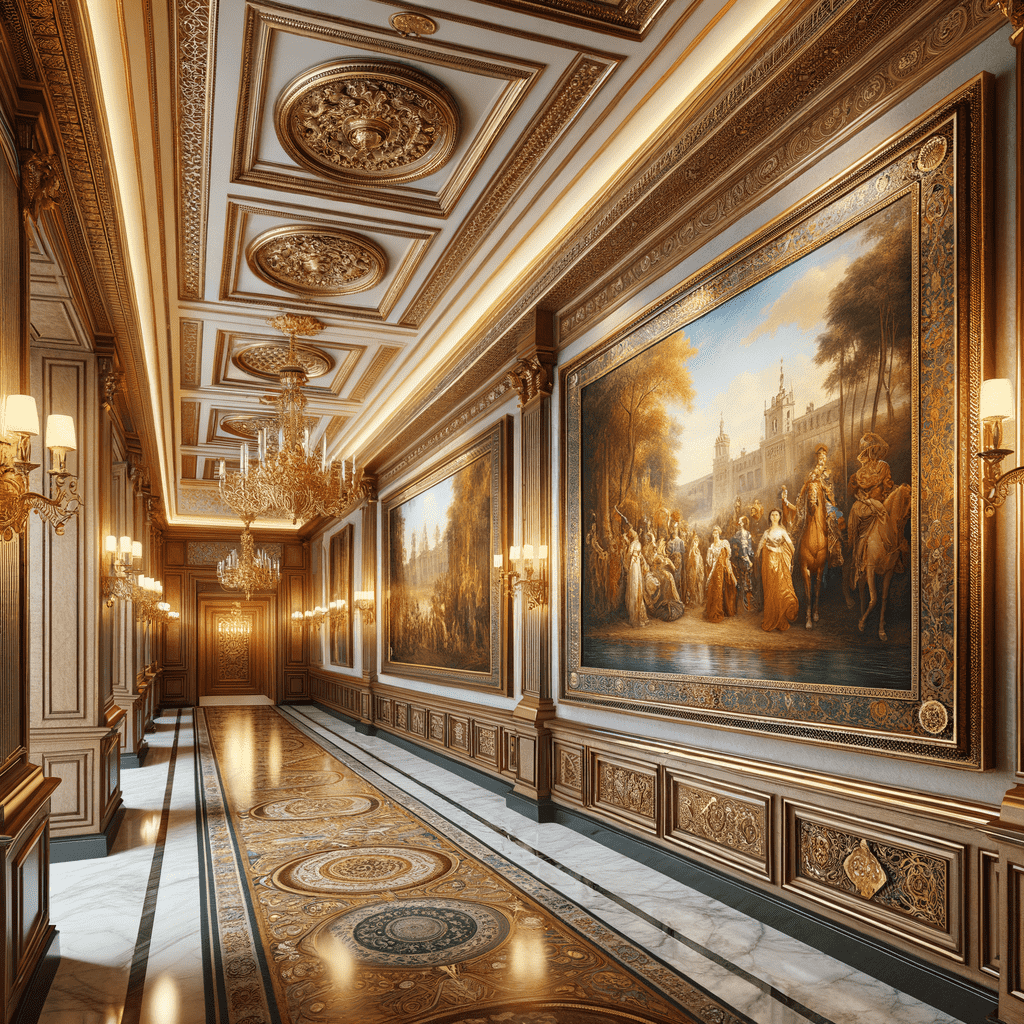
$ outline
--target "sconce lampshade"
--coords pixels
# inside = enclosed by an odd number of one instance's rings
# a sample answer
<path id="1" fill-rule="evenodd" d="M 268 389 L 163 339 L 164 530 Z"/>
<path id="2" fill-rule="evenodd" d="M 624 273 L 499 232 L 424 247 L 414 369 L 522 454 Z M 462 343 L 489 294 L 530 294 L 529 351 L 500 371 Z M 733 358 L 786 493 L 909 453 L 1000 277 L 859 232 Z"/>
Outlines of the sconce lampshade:
<path id="1" fill-rule="evenodd" d="M 1011 380 L 1004 378 L 984 380 L 981 385 L 980 396 L 980 417 L 982 421 L 1010 419 L 1014 417 L 1014 398 Z"/>
<path id="2" fill-rule="evenodd" d="M 76 450 L 76 437 L 74 421 L 70 415 L 52 414 L 47 417 L 46 437 L 45 442 L 47 449 L 60 448 L 70 452 Z"/>
<path id="3" fill-rule="evenodd" d="M 31 395 L 7 395 L 4 411 L 4 423 L 7 431 L 36 436 L 39 432 L 39 420 L 35 400 Z"/>
<path id="4" fill-rule="evenodd" d="M 133 559 L 140 559 L 142 556 L 142 545 L 141 541 L 133 541 L 131 547 L 131 554 Z"/>

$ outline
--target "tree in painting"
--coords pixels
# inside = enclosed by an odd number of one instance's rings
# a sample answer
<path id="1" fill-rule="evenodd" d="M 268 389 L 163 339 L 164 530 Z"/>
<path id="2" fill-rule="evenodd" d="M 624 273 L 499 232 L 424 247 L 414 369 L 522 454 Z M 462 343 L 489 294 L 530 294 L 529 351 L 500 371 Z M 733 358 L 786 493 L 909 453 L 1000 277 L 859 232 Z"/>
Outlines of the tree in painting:
<path id="1" fill-rule="evenodd" d="M 490 458 L 478 458 L 438 485 L 393 509 L 390 516 L 390 657 L 392 661 L 435 667 L 454 667 L 469 671 L 489 672 L 491 665 L 490 571 L 492 555 Z"/>

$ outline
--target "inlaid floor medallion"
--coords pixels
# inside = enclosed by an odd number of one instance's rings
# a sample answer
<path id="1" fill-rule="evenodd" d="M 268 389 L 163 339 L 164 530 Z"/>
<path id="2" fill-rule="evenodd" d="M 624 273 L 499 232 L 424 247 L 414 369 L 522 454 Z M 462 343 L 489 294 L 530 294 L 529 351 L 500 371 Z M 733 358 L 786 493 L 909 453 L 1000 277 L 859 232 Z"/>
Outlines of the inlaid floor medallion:
<path id="1" fill-rule="evenodd" d="M 491 951 L 509 936 L 509 921 L 498 911 L 484 905 L 464 901 L 440 899 L 410 899 L 384 905 L 372 904 L 361 907 L 326 923 L 314 937 L 314 946 L 321 952 L 336 950 L 339 943 L 359 962 L 394 968 L 421 968 L 461 962 Z"/>
<path id="2" fill-rule="evenodd" d="M 253 807 L 249 813 L 254 817 L 270 820 L 304 820 L 343 816 L 356 816 L 372 812 L 380 806 L 380 801 L 373 797 L 359 794 L 341 796 L 313 798 L 295 797 L 271 801 Z"/>
<path id="3" fill-rule="evenodd" d="M 352 849 L 324 851 L 284 865 L 272 874 L 272 883 L 290 891 L 324 894 L 358 894 L 400 890 L 432 881 L 451 870 L 453 863 L 451 858 L 435 851 L 410 847 L 357 847 Z"/>

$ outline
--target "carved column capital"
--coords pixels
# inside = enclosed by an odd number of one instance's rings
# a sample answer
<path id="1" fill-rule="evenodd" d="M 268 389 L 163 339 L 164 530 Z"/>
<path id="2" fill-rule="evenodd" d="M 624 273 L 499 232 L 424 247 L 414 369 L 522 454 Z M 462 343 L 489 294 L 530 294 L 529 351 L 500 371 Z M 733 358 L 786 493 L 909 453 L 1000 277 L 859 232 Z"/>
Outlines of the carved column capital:
<path id="1" fill-rule="evenodd" d="M 24 156 L 21 167 L 20 198 L 22 215 L 26 223 L 38 221 L 44 212 L 55 208 L 62 189 L 62 183 L 58 166 L 55 157 L 37 152 L 31 152 Z"/>
<path id="2" fill-rule="evenodd" d="M 115 397 L 123 390 L 125 378 L 123 373 L 114 369 L 110 360 L 104 359 L 100 362 L 101 378 L 101 385 L 103 394 L 102 407 L 108 413 L 112 410 Z"/>
<path id="3" fill-rule="evenodd" d="M 1010 22 L 1014 30 L 1015 37 L 1024 27 L 1024 0 L 997 0 L 998 6 L 1002 12 Z"/>
<path id="4" fill-rule="evenodd" d="M 364 472 L 360 479 L 358 490 L 360 495 L 363 500 L 369 503 L 377 501 L 378 497 L 378 479 L 376 475 Z"/>
<path id="5" fill-rule="evenodd" d="M 553 368 L 551 364 L 537 355 L 531 355 L 520 359 L 506 375 L 504 380 L 517 390 L 522 408 L 538 397 L 550 397 L 553 385 Z"/>

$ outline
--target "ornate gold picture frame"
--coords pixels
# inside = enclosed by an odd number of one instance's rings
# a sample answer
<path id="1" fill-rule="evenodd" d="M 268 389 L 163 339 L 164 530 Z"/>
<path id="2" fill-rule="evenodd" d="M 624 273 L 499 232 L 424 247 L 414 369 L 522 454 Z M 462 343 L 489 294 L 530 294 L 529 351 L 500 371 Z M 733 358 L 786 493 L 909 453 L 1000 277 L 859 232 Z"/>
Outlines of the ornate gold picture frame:
<path id="1" fill-rule="evenodd" d="M 487 691 L 507 692 L 511 682 L 506 636 L 507 600 L 502 596 L 499 578 L 493 569 L 494 557 L 505 549 L 507 529 L 508 421 L 506 417 L 411 483 L 382 499 L 382 563 L 385 583 L 382 671 L 396 675 Z"/>
<path id="2" fill-rule="evenodd" d="M 563 701 L 973 768 L 988 767 L 983 569 L 988 558 L 977 497 L 978 395 L 982 375 L 988 158 L 985 139 L 991 79 L 982 75 L 857 165 L 677 288 L 657 310 L 562 369 L 566 571 Z"/>

